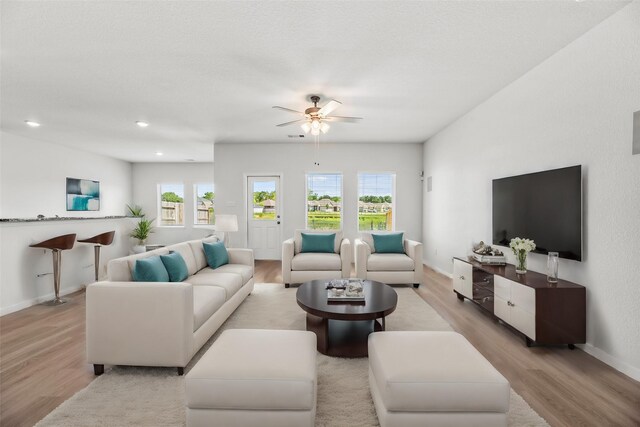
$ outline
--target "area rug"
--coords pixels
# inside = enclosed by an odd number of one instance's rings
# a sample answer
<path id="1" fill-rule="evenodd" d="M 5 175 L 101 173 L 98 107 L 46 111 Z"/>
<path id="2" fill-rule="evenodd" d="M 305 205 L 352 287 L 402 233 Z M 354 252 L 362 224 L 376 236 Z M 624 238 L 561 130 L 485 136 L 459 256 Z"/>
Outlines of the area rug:
<path id="1" fill-rule="evenodd" d="M 175 369 L 155 368 L 113 367 L 71 398 L 63 403 L 39 423 L 38 427 L 53 426 L 59 427 L 70 426 L 185 426 L 185 408 L 184 377 L 177 376 Z M 355 359 L 335 358 L 318 354 L 318 388 L 316 426 L 379 426 L 368 385 L 368 362 L 366 358 Z M 282 329 L 305 329 L 305 312 L 298 307 L 295 298 L 296 288 L 285 289 L 282 285 L 266 284 L 257 284 L 253 292 L 192 360 L 185 370 L 189 370 L 224 329 L 239 328 Z M 410 288 L 396 287 L 398 302 L 396 311 L 387 317 L 386 330 L 451 330 L 450 325 L 428 304 Z M 512 391 L 509 414 L 509 426 L 544 426 L 548 425 L 519 395 Z"/>

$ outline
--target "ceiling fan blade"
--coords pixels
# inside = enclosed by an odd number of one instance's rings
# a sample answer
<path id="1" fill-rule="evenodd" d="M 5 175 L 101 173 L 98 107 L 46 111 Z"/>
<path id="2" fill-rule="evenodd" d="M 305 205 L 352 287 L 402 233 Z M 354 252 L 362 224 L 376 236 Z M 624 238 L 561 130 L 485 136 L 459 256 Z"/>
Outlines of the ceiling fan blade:
<path id="1" fill-rule="evenodd" d="M 332 121 L 348 122 L 353 123 L 357 123 L 358 121 L 364 119 L 361 117 L 357 117 L 337 116 L 331 116 L 323 118 L 323 120 Z"/>
<path id="2" fill-rule="evenodd" d="M 325 117 L 328 115 L 342 104 L 338 101 L 332 99 L 326 104 L 318 111 L 318 114 Z"/>
<path id="3" fill-rule="evenodd" d="M 279 106 L 273 106 L 272 108 L 295 113 L 302 115 L 304 115 L 304 113 L 302 112 L 287 108 Z"/>
<path id="4" fill-rule="evenodd" d="M 298 119 L 300 120 L 296 120 L 288 122 L 282 123 L 275 126 L 279 127 L 287 126 L 301 122 L 303 122 L 307 120 L 305 119 Z"/>

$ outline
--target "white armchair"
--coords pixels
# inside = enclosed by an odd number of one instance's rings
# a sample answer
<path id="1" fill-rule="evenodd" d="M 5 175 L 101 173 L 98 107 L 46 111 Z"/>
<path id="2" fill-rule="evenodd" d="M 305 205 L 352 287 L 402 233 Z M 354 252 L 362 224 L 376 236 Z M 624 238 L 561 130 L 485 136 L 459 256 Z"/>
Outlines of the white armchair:
<path id="1" fill-rule="evenodd" d="M 355 240 L 355 262 L 356 276 L 359 278 L 378 281 L 388 284 L 413 284 L 417 289 L 423 282 L 423 265 L 422 254 L 423 252 L 422 243 L 407 239 L 403 240 L 404 253 L 376 253 L 371 233 L 362 233 L 361 238 Z"/>
<path id="2" fill-rule="evenodd" d="M 292 283 L 301 283 L 312 280 L 321 279 L 347 278 L 350 276 L 352 259 L 352 250 L 350 241 L 343 237 L 342 231 L 326 230 L 296 230 L 293 238 L 284 241 L 282 248 L 282 278 L 286 288 Z M 335 233 L 334 253 L 306 252 L 301 252 L 302 246 L 302 232 L 325 234 Z"/>

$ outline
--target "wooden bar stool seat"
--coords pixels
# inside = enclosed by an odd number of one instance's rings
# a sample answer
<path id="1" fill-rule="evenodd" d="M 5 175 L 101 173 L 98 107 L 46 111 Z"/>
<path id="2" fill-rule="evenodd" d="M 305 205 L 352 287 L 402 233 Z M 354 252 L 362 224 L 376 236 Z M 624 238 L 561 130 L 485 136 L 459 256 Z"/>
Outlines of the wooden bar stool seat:
<path id="1" fill-rule="evenodd" d="M 115 230 L 113 231 L 105 232 L 89 238 L 85 239 L 78 240 L 78 242 L 85 243 L 93 243 L 94 245 L 95 260 L 94 264 L 95 270 L 95 280 L 98 281 L 99 279 L 100 252 L 101 246 L 111 245 L 114 239 L 115 234 Z"/>
<path id="2" fill-rule="evenodd" d="M 30 247 L 48 249 L 52 250 L 53 262 L 54 289 L 55 295 L 55 299 L 44 304 L 49 305 L 57 305 L 65 303 L 67 301 L 60 298 L 59 292 L 60 290 L 60 275 L 62 259 L 62 251 L 72 249 L 74 245 L 76 237 L 75 233 L 55 237 L 41 242 L 29 245 Z"/>

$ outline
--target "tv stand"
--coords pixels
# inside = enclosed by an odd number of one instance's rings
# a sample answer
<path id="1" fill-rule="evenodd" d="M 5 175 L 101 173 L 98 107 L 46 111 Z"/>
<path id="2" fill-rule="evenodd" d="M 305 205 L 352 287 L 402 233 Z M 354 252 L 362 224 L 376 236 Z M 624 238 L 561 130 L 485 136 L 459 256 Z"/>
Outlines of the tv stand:
<path id="1" fill-rule="evenodd" d="M 453 258 L 453 290 L 461 301 L 468 299 L 524 335 L 526 345 L 566 345 L 573 350 L 577 344 L 586 342 L 586 289 L 582 286 L 568 281 L 560 280 L 554 284 L 549 283 L 545 275 L 530 271 L 523 275 L 515 274 L 515 265 L 484 265 L 472 259 Z"/>

